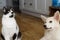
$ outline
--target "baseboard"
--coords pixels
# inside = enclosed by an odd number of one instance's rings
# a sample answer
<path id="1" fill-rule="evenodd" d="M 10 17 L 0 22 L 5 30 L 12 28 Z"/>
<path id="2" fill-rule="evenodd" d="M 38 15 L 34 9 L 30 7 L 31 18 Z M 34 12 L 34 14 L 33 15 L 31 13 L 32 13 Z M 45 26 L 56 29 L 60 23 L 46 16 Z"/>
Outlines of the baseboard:
<path id="1" fill-rule="evenodd" d="M 34 12 L 30 11 L 22 10 L 22 14 L 23 13 L 34 16 L 40 18 L 40 15 L 43 15 L 48 16 L 48 15 L 41 13 Z"/>

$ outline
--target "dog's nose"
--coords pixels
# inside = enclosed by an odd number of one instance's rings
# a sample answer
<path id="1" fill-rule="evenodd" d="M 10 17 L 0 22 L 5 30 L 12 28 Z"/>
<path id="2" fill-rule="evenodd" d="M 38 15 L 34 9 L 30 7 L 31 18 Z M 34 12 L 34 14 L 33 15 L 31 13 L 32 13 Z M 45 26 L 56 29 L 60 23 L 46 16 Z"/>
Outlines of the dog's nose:
<path id="1" fill-rule="evenodd" d="M 46 28 L 46 25 L 44 25 L 44 28 Z"/>

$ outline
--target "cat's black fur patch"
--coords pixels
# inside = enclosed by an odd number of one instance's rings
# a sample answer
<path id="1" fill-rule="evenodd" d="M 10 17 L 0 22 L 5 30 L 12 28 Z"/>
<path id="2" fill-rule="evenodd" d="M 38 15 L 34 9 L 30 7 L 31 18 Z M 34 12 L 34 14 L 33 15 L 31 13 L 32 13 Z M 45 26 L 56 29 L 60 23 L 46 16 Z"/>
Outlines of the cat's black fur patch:
<path id="1" fill-rule="evenodd" d="M 20 38 L 22 34 L 21 33 L 20 31 L 18 34 L 18 38 Z"/>
<path id="2" fill-rule="evenodd" d="M 9 12 L 8 13 L 9 9 L 6 9 L 4 13 L 3 11 L 4 15 L 7 15 Z"/>
<path id="3" fill-rule="evenodd" d="M 6 39 L 4 37 L 1 33 L 1 38 L 4 40 Z"/>
<path id="4" fill-rule="evenodd" d="M 17 35 L 15 32 L 12 38 L 14 39 L 12 40 L 15 40 L 17 36 Z"/>

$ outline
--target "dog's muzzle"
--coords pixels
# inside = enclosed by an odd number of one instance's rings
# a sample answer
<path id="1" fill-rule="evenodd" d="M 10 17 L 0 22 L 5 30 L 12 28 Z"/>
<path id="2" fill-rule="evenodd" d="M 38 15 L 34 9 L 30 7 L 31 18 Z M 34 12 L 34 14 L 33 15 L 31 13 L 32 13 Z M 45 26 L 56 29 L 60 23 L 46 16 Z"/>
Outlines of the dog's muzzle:
<path id="1" fill-rule="evenodd" d="M 48 26 L 44 25 L 44 28 L 47 29 L 51 29 L 51 27 L 49 28 L 46 27 Z"/>

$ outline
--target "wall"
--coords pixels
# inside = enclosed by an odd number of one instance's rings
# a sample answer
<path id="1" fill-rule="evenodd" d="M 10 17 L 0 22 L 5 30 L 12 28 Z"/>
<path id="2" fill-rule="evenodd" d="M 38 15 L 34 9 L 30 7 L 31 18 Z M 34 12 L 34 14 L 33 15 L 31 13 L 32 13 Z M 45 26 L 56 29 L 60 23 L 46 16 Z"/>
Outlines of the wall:
<path id="1" fill-rule="evenodd" d="M 24 3 L 23 5 L 24 1 L 25 0 L 19 0 L 19 8 L 22 9 L 24 8 Z"/>
<path id="2" fill-rule="evenodd" d="M 5 5 L 6 7 L 6 0 L 0 0 L 0 9 L 2 9 Z"/>
<path id="3" fill-rule="evenodd" d="M 0 0 L 0 9 L 1 9 L 5 6 L 12 7 L 12 0 Z"/>
<path id="4" fill-rule="evenodd" d="M 8 4 L 5 4 L 9 7 L 12 7 L 13 5 L 12 4 L 12 0 L 7 0 L 6 3 Z"/>

